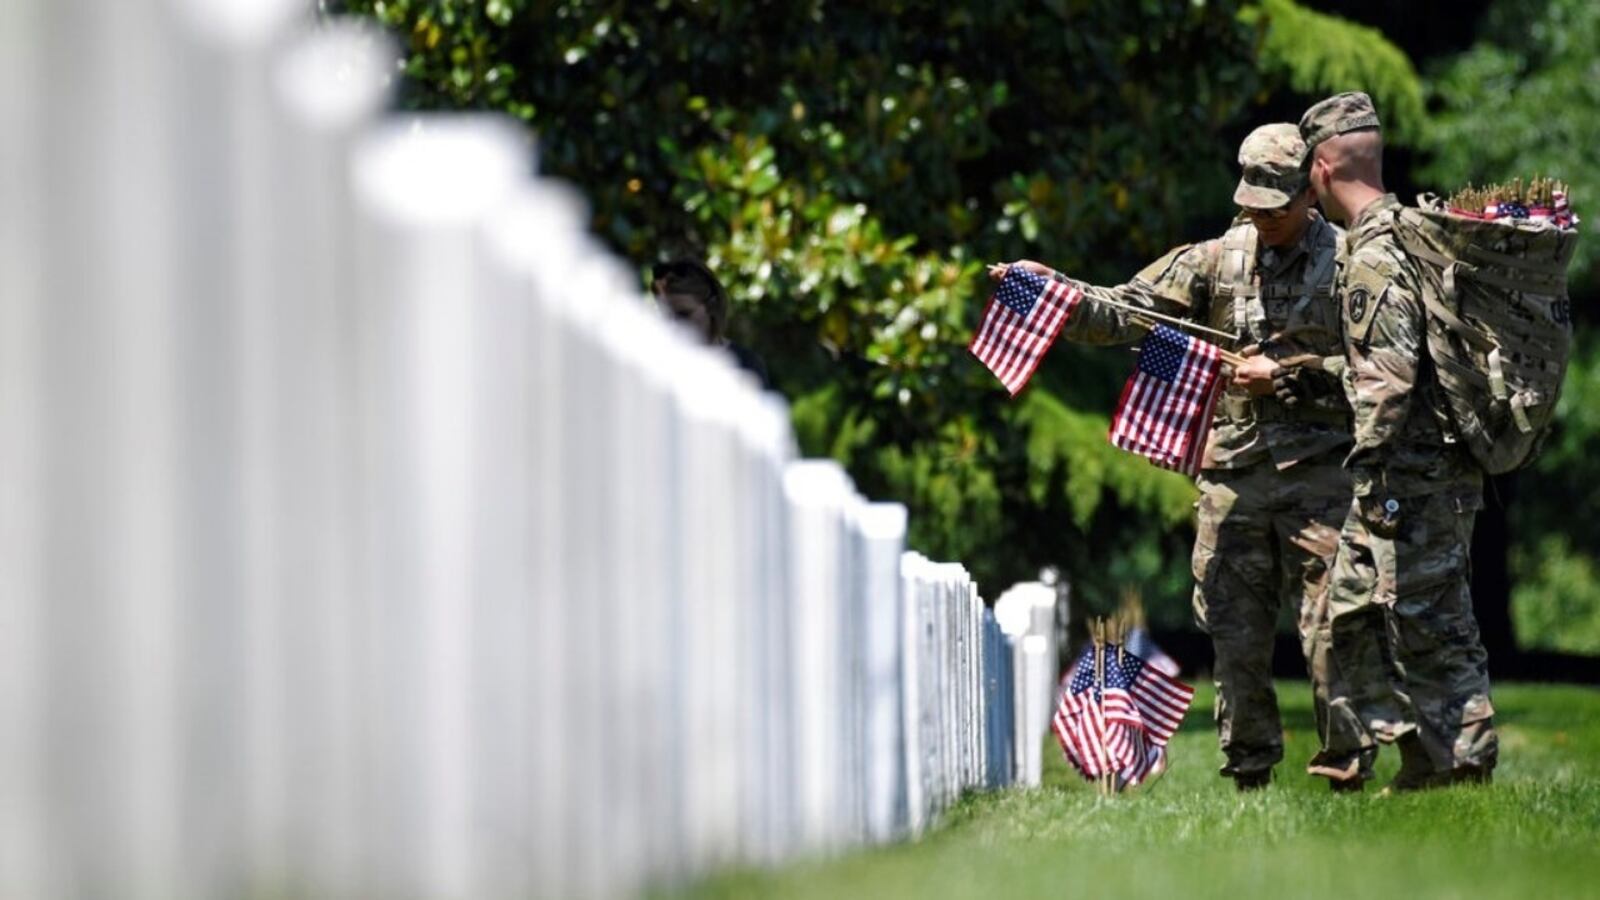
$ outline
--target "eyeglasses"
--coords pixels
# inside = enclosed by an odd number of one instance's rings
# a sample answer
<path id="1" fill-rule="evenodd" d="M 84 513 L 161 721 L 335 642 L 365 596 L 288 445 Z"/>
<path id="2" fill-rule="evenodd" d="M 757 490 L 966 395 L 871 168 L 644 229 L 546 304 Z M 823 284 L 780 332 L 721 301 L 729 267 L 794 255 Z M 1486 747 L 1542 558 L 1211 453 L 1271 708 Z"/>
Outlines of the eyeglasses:
<path id="1" fill-rule="evenodd" d="M 1282 219 L 1288 216 L 1290 211 L 1287 206 L 1274 209 L 1260 209 L 1248 207 L 1241 207 L 1241 213 L 1253 219 L 1262 219 L 1274 221 Z"/>

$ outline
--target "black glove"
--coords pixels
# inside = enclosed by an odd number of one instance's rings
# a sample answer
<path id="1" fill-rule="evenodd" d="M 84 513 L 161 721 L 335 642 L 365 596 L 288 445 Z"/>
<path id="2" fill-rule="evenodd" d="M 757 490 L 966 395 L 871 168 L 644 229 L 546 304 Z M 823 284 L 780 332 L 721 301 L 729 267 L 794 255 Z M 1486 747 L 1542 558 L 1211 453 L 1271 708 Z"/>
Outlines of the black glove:
<path id="1" fill-rule="evenodd" d="M 1310 405 L 1326 398 L 1336 398 L 1342 395 L 1343 388 L 1339 378 L 1321 368 L 1303 364 L 1289 367 L 1280 367 L 1273 373 L 1274 394 L 1285 407 L 1294 408 L 1303 403 Z"/>

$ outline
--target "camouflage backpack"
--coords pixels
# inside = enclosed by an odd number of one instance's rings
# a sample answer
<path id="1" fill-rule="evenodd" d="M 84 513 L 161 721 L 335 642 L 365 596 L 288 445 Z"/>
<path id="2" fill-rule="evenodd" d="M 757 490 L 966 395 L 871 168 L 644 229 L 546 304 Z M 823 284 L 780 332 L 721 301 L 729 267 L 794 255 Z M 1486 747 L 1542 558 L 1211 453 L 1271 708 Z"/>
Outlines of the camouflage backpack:
<path id="1" fill-rule="evenodd" d="M 1423 276 L 1423 301 L 1428 312 L 1427 345 L 1442 392 L 1449 429 L 1490 475 L 1524 467 L 1536 457 L 1552 422 L 1569 357 L 1572 331 L 1565 273 L 1577 243 L 1578 231 L 1535 218 L 1480 219 L 1456 214 L 1436 196 L 1422 195 L 1416 209 L 1403 210 L 1394 221 L 1396 236 Z"/>

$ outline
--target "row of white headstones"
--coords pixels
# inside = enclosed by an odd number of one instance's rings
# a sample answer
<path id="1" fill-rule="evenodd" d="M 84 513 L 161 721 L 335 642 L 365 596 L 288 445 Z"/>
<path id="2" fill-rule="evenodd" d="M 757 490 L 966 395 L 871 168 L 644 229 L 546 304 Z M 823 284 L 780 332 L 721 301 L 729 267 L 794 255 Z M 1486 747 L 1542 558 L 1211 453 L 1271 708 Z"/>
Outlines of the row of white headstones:
<path id="1" fill-rule="evenodd" d="M 6 0 L 0 21 L 0 617 L 0 896 L 174 898 L 233 896 L 440 897 L 622 895 L 740 864 L 761 865 L 916 835 L 964 789 L 1036 781 L 1055 658 L 1053 589 L 1021 588 L 1003 635 L 963 568 L 904 553 L 904 508 L 863 501 L 837 464 L 797 460 L 786 409 L 714 353 L 692 345 L 644 304 L 637 275 L 586 237 L 586 210 L 570 188 L 532 176 L 533 141 L 499 118 L 383 116 L 396 61 L 385 41 L 349 24 L 305 22 L 304 0 Z"/>

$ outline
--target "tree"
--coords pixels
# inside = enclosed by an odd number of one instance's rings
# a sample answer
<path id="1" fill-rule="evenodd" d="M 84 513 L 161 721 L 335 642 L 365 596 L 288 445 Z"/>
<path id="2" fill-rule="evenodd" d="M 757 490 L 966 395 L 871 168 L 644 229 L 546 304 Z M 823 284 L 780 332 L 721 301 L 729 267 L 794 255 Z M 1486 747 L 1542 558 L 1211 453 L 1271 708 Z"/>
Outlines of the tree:
<path id="1" fill-rule="evenodd" d="M 404 101 L 409 107 L 503 109 L 538 131 L 541 168 L 578 184 L 593 203 L 595 230 L 639 265 L 686 249 L 704 255 L 731 288 L 737 337 L 761 351 L 788 398 L 804 451 L 840 458 L 868 495 L 902 500 L 912 508 L 912 544 L 932 556 L 968 562 L 989 597 L 1049 562 L 1067 569 L 1088 601 L 1112 604 L 1122 583 L 1144 584 L 1159 621 L 1186 622 L 1191 484 L 1106 445 L 1106 417 L 1131 360 L 1125 353 L 1057 348 L 1023 398 L 1012 403 L 963 349 L 987 295 L 983 262 L 1031 256 L 1100 283 L 1117 283 L 1177 242 L 1217 233 L 1230 218 L 1235 141 L 1217 139 L 1245 122 L 1254 104 L 1286 84 L 1329 90 L 1324 77 L 1377 77 L 1409 121 L 1416 77 L 1397 50 L 1368 59 L 1350 48 L 1382 39 L 1281 0 L 1191 3 L 1150 0 L 767 2 L 638 3 L 619 0 L 354 0 L 343 7 L 377 17 L 406 41 Z M 1313 65 L 1294 65 L 1309 48 L 1291 38 L 1309 20 L 1346 38 Z"/>
<path id="2" fill-rule="evenodd" d="M 1424 173 L 1441 186 L 1500 180 L 1517 175 L 1550 174 L 1568 181 L 1577 200 L 1600 196 L 1600 86 L 1594 64 L 1600 53 L 1600 6 L 1584 0 L 1538 0 L 1534 2 L 1499 2 L 1491 7 L 1479 32 L 1486 36 L 1469 51 L 1446 61 L 1429 78 L 1430 100 L 1437 106 L 1424 143 L 1433 156 Z M 1600 293 L 1600 276 L 1593 239 L 1582 240 L 1568 275 L 1573 293 L 1590 296 Z M 1585 304 L 1576 304 L 1576 313 L 1583 316 Z"/>
<path id="3" fill-rule="evenodd" d="M 1579 216 L 1584 214 L 1584 198 L 1600 197 L 1600 80 L 1595 77 L 1594 60 L 1600 57 L 1600 7 L 1584 0 L 1541 0 L 1535 3 L 1501 1 L 1491 6 L 1479 29 L 1484 38 L 1466 52 L 1442 61 L 1429 77 L 1429 101 L 1437 107 L 1423 143 L 1432 156 L 1423 174 L 1440 188 L 1546 173 L 1568 181 Z M 1600 438 L 1600 343 L 1585 334 L 1595 321 L 1593 300 L 1600 294 L 1600 273 L 1593 238 L 1585 234 L 1568 275 L 1578 336 L 1558 411 L 1558 424 L 1539 462 L 1517 477 L 1516 494 L 1497 546 L 1479 547 L 1480 552 L 1506 554 L 1512 583 L 1510 618 L 1523 645 L 1581 652 L 1600 652 L 1600 569 L 1594 564 L 1600 545 L 1595 528 L 1574 529 L 1571 511 L 1595 508 L 1600 500 L 1600 462 L 1590 450 Z"/>

